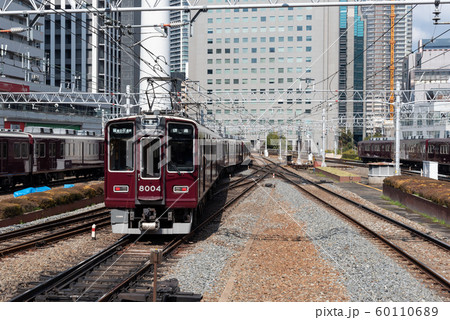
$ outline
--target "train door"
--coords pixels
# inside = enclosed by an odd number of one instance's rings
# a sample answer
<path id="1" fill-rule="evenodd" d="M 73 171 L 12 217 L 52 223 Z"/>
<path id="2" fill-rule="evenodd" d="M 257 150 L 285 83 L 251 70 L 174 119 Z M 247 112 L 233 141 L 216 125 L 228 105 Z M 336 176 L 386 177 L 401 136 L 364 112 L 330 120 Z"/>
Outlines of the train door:
<path id="1" fill-rule="evenodd" d="M 49 168 L 52 169 L 56 169 L 57 165 L 57 164 L 56 155 L 57 157 L 56 150 L 56 142 L 49 142 Z"/>
<path id="2" fill-rule="evenodd" d="M 8 152 L 7 154 L 8 146 L 7 141 L 0 141 L 0 172 L 6 172 L 7 162 Z"/>
<path id="3" fill-rule="evenodd" d="M 35 144 L 34 145 L 34 151 L 37 171 L 44 171 L 49 170 L 48 151 L 48 144 L 46 140 L 42 139 L 43 140 L 36 140 Z"/>
<path id="4" fill-rule="evenodd" d="M 162 168 L 161 155 L 161 140 L 157 137 L 145 137 L 140 139 L 138 147 L 140 158 L 138 170 L 137 187 L 137 194 L 138 200 L 154 201 L 163 199 L 163 176 L 161 173 Z"/>

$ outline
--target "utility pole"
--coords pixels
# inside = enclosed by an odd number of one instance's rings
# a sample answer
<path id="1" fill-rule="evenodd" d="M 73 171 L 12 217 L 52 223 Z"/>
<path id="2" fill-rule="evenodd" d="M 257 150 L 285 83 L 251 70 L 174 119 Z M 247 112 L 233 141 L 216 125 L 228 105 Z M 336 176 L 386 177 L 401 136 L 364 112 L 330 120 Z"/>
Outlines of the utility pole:
<path id="1" fill-rule="evenodd" d="M 130 115 L 131 107 L 131 101 L 130 97 L 131 93 L 131 87 L 130 85 L 126 85 L 126 115 L 128 116 Z"/>
<path id="2" fill-rule="evenodd" d="M 282 144 L 281 134 L 280 132 L 279 139 L 279 155 L 278 159 L 281 160 L 282 160 L 282 156 L 281 152 Z"/>
<path id="3" fill-rule="evenodd" d="M 395 175 L 400 175 L 400 109 L 401 105 L 400 98 L 400 83 L 401 82 L 397 81 L 395 95 L 396 93 L 395 114 Z"/>
<path id="4" fill-rule="evenodd" d="M 268 143 L 268 134 L 265 134 L 265 145 L 264 156 L 267 157 L 268 157 L 268 151 L 267 147 Z"/>
<path id="5" fill-rule="evenodd" d="M 325 158 L 325 138 L 326 132 L 325 115 L 325 106 L 322 111 L 322 162 L 321 167 L 326 167 Z"/>
<path id="6" fill-rule="evenodd" d="M 299 166 L 301 163 L 300 153 L 301 151 L 301 137 L 302 139 L 301 127 L 299 127 L 298 135 L 298 139 L 297 154 L 297 162 L 296 162 Z"/>

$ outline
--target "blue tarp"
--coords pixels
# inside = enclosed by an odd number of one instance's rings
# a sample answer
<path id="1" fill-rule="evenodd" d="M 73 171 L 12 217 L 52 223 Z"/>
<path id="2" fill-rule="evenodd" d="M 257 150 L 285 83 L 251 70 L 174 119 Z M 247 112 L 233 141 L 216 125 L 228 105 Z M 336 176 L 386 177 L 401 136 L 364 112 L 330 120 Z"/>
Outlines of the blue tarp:
<path id="1" fill-rule="evenodd" d="M 34 188 L 32 187 L 24 189 L 14 192 L 14 197 L 18 197 L 32 193 L 39 192 L 48 191 L 46 190 L 51 190 L 51 188 L 50 188 L 46 186 L 42 187 Z"/>
<path id="2" fill-rule="evenodd" d="M 64 184 L 64 188 L 70 188 L 74 187 L 74 184 Z"/>

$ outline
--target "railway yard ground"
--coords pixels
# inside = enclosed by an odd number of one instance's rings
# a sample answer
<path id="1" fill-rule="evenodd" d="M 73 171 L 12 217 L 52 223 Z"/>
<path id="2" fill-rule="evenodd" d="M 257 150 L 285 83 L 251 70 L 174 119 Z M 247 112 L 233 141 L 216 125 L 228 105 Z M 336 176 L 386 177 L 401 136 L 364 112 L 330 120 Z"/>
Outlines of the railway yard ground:
<path id="1" fill-rule="evenodd" d="M 203 302 L 342 302 L 449 302 L 450 294 L 424 277 L 423 273 L 372 238 L 363 230 L 353 225 L 276 175 L 271 174 L 249 193 L 215 219 L 186 243 L 167 256 L 166 262 L 160 270 L 161 280 L 177 278 L 181 291 L 201 294 Z M 0 258 L 0 301 L 9 301 L 15 296 L 51 276 L 71 267 L 119 239 L 122 235 L 112 234 L 110 227 L 97 230 L 96 240 L 92 240 L 90 232 L 66 240 Z M 448 243 L 450 238 L 450 228 L 430 221 L 420 215 L 394 205 L 382 198 L 381 186 L 367 186 L 362 183 L 337 183 L 309 171 L 290 170 L 316 181 L 367 206 L 376 207 L 387 214 L 443 241 Z M 450 280 L 449 254 L 433 257 L 435 263 L 443 266 L 442 275 Z M 232 179 L 248 175 L 253 170 L 249 168 L 234 175 Z M 215 198 L 207 205 L 207 210 L 214 210 L 217 203 L 222 201 Z M 366 168 L 352 168 L 352 172 L 367 176 Z M 266 160 L 257 158 L 252 164 L 263 166 Z"/>

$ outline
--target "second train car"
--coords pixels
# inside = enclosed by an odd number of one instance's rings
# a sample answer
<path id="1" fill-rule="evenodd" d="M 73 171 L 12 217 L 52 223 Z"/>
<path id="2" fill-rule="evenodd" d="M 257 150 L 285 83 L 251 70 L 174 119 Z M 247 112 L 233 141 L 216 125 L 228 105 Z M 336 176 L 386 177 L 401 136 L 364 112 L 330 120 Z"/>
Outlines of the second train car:
<path id="1" fill-rule="evenodd" d="M 191 119 L 165 115 L 142 115 L 112 120 L 107 123 L 105 133 L 106 145 L 105 170 L 105 206 L 111 209 L 111 219 L 113 233 L 132 234 L 185 234 L 190 232 L 192 225 L 196 223 L 200 211 L 206 200 L 206 196 L 222 171 L 243 163 L 249 156 L 248 144 L 242 140 L 226 139 Z"/>

